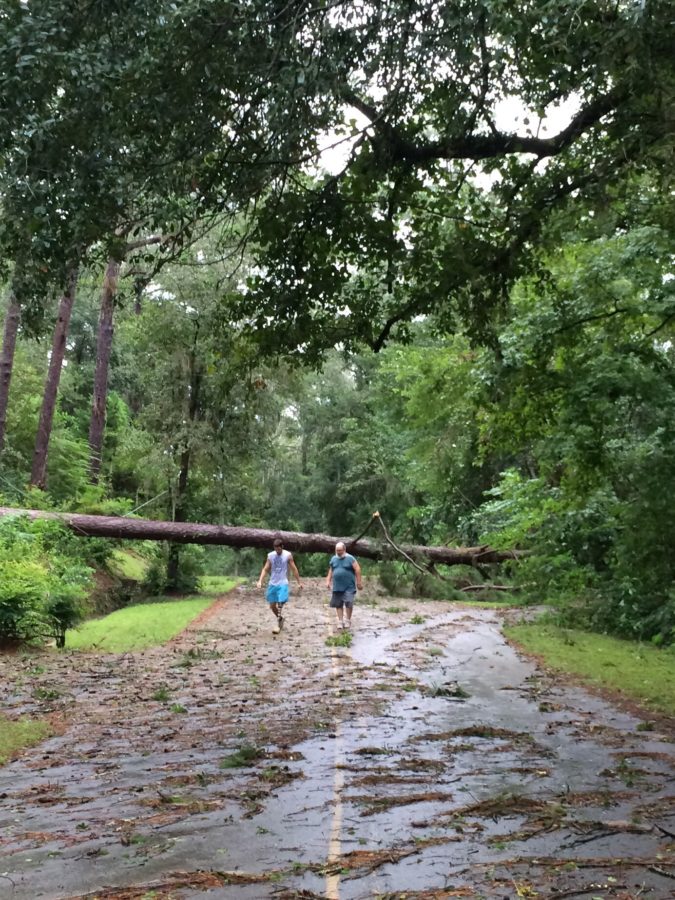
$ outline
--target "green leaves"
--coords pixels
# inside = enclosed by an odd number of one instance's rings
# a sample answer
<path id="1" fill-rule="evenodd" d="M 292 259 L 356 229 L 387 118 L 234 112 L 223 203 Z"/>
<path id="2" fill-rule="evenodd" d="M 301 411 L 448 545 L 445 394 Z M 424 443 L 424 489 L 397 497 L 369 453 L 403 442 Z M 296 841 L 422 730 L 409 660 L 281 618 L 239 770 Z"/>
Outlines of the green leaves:
<path id="1" fill-rule="evenodd" d="M 85 564 L 83 555 L 85 548 L 83 544 L 76 545 L 76 541 L 59 522 L 42 520 L 31 522 L 27 519 L 7 517 L 0 522 L 0 639 L 6 640 L 29 641 L 54 636 L 58 646 L 63 646 L 65 630 L 80 621 L 84 612 L 83 601 L 92 584 L 92 570 Z"/>
<path id="2" fill-rule="evenodd" d="M 493 370 L 493 384 L 502 399 L 485 407 L 484 433 L 493 450 L 508 448 L 522 460 L 520 468 L 503 474 L 496 499 L 483 506 L 473 519 L 491 543 L 532 547 L 537 555 L 518 568 L 535 593 L 565 601 L 566 615 L 579 622 L 624 634 L 675 640 L 675 613 L 670 588 L 675 572 L 668 542 L 675 518 L 662 488 L 675 477 L 672 449 L 675 438 L 675 372 L 672 343 L 671 235 L 657 223 L 660 213 L 656 203 L 654 223 L 569 245 L 547 258 L 537 278 L 523 279 L 513 292 L 512 320 L 500 335 L 502 366 Z"/>

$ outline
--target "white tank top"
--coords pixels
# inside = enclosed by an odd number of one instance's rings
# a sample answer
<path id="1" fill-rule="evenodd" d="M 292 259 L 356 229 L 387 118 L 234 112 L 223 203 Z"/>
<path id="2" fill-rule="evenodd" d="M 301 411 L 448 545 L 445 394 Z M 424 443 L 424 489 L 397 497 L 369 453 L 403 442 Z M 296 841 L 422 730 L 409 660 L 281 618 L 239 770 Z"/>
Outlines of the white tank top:
<path id="1" fill-rule="evenodd" d="M 271 565 L 269 585 L 277 585 L 288 584 L 288 568 L 292 555 L 290 551 L 282 550 L 282 554 L 278 554 L 275 550 L 269 553 L 267 558 Z"/>

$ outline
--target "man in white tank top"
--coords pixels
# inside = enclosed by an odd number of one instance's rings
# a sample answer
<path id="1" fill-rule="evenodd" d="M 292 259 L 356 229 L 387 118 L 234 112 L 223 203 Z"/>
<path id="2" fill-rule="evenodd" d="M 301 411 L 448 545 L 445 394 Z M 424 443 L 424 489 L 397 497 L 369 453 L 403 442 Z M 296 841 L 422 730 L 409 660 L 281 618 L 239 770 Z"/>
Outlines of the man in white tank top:
<path id="1" fill-rule="evenodd" d="M 282 630 L 284 622 L 283 608 L 290 596 L 288 576 L 288 568 L 292 571 L 298 583 L 299 589 L 303 587 L 298 570 L 291 553 L 283 548 L 283 543 L 280 539 L 276 539 L 273 544 L 274 550 L 268 554 L 266 561 L 261 571 L 257 584 L 258 589 L 262 587 L 264 577 L 267 572 L 270 576 L 266 594 L 266 599 L 272 612 L 276 616 L 278 625 L 275 634 Z"/>

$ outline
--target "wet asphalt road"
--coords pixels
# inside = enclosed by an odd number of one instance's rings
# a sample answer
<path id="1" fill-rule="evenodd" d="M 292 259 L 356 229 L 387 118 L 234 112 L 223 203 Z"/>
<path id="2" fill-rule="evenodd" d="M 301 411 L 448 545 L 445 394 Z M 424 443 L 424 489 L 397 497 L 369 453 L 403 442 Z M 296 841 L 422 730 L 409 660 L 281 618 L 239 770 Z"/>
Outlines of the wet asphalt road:
<path id="1" fill-rule="evenodd" d="M 325 898 L 568 897 L 675 898 L 675 803 L 672 735 L 642 729 L 641 720 L 580 689 L 561 685 L 505 644 L 495 611 L 384 597 L 368 585 L 356 608 L 352 647 L 326 646 L 335 630 L 319 580 L 293 597 L 282 635 L 272 635 L 273 620 L 257 590 L 246 586 L 226 596 L 169 646 L 121 656 L 74 653 L 0 657 L 0 711 L 51 715 L 61 733 L 0 769 L 0 899 L 73 898 Z"/>

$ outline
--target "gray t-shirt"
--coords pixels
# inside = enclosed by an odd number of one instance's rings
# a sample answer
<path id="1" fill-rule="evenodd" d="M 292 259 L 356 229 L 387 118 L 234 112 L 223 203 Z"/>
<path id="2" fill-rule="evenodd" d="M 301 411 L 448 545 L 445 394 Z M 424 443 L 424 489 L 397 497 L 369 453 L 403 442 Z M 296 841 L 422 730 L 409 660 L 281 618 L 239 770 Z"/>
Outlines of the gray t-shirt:
<path id="1" fill-rule="evenodd" d="M 289 563 L 292 558 L 291 552 L 283 549 L 281 555 L 274 551 L 270 552 L 267 558 L 271 565 L 269 583 L 269 585 L 277 585 L 288 584 L 288 571 Z"/>

